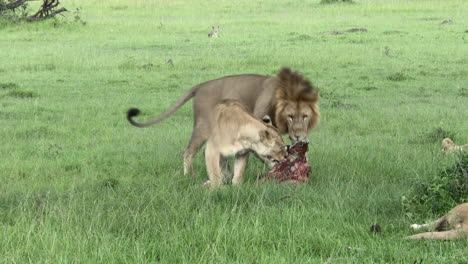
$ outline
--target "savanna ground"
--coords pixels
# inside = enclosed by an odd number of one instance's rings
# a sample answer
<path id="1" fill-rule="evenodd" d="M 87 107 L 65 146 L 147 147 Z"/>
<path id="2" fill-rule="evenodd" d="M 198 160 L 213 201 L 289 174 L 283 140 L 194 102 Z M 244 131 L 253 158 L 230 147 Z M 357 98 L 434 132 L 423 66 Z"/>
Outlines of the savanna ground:
<path id="1" fill-rule="evenodd" d="M 468 8 L 464 0 L 434 1 L 429 0 L 411 1 L 361 0 L 349 5 L 321 5 L 318 1 L 129 1 L 85 1 L 62 1 L 69 10 L 81 9 L 77 23 L 70 12 L 65 20 L 14 24 L 0 22 L 0 261 L 6 263 L 412 263 L 417 260 L 427 263 L 468 263 L 467 241 L 407 241 L 402 238 L 412 233 L 407 226 L 436 217 L 432 214 L 412 215 L 403 210 L 402 197 L 408 195 L 416 182 L 426 181 L 453 162 L 453 158 L 441 154 L 440 137 L 449 133 L 457 143 L 468 143 L 468 25 Z M 196 176 L 188 179 L 182 175 L 182 153 L 191 135 L 192 125 L 191 103 L 187 104 L 168 120 L 146 129 L 131 127 L 124 116 L 129 107 L 139 107 L 145 114 L 136 120 L 146 120 L 164 111 L 189 88 L 204 81 L 228 75 L 246 73 L 275 74 L 284 65 L 302 72 L 320 88 L 322 123 L 310 135 L 310 162 L 313 168 L 310 183 L 296 187 L 254 183 L 268 169 L 251 156 L 245 184 L 240 188 L 228 187 L 213 191 L 201 187 L 207 178 L 203 156 L 199 154 L 195 160 Z M 355 28 L 364 26 L 369 32 L 340 35 L 324 35 L 319 32 Z M 220 25 L 220 39 L 207 39 L 212 25 Z M 368 229 L 377 222 L 383 230 L 374 236 Z M 452 19 L 454 24 L 440 24 L 445 19 Z M 164 62 L 173 59 L 173 66 Z"/>

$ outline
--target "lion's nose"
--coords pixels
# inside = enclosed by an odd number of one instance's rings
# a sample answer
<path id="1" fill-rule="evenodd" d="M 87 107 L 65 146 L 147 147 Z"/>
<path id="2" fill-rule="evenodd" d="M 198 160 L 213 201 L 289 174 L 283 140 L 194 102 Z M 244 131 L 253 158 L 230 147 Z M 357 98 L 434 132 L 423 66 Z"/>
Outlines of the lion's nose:
<path id="1" fill-rule="evenodd" d="M 293 136 L 291 136 L 289 137 L 293 144 L 294 144 L 301 141 L 306 142 L 308 142 L 308 138 L 307 137 L 303 137 L 295 135 Z"/>
<path id="2" fill-rule="evenodd" d="M 292 136 L 291 139 L 294 143 L 300 140 L 300 136 L 294 135 L 296 136 Z"/>

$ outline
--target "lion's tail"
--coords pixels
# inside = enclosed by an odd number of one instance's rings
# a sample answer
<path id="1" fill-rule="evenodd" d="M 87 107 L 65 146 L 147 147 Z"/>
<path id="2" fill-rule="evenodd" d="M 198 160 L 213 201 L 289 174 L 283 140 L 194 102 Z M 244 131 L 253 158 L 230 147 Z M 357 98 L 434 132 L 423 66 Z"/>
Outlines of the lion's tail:
<path id="1" fill-rule="evenodd" d="M 169 117 L 170 116 L 188 101 L 192 98 L 194 97 L 196 92 L 199 87 L 199 85 L 193 87 L 188 91 L 174 104 L 165 112 L 152 120 L 148 121 L 144 123 L 139 123 L 135 122 L 132 118 L 140 114 L 140 110 L 136 108 L 132 108 L 128 110 L 127 115 L 127 120 L 133 125 L 139 127 L 146 127 L 152 125 L 161 121 Z"/>

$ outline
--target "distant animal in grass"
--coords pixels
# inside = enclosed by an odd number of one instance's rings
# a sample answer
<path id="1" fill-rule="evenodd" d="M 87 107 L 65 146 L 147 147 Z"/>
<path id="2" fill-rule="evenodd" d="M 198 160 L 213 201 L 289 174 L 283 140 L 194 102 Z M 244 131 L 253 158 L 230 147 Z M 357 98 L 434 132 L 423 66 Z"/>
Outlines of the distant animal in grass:
<path id="1" fill-rule="evenodd" d="M 216 105 L 211 116 L 213 125 L 210 129 L 210 133 L 206 145 L 205 153 L 206 167 L 209 177 L 209 181 L 205 183 L 205 186 L 214 187 L 220 187 L 225 181 L 225 177 L 228 172 L 228 162 L 227 158 L 231 156 L 236 156 L 234 167 L 234 175 L 232 181 L 234 185 L 238 185 L 242 183 L 246 160 L 242 158 L 243 154 L 252 151 L 254 152 L 271 167 L 276 163 L 284 159 L 286 155 L 286 148 L 283 140 L 277 129 L 272 124 L 269 116 L 265 116 L 263 120 L 259 120 L 249 113 L 245 106 L 236 100 L 225 99 Z"/>
<path id="2" fill-rule="evenodd" d="M 370 232 L 373 233 L 380 233 L 382 229 L 381 228 L 379 224 L 373 224 L 370 229 Z"/>
<path id="3" fill-rule="evenodd" d="M 218 38 L 219 36 L 219 26 L 212 26 L 212 32 L 208 34 L 208 37 L 211 38 Z"/>
<path id="4" fill-rule="evenodd" d="M 412 230 L 418 230 L 424 228 L 429 228 L 434 230 L 437 232 L 427 232 L 413 235 L 406 238 L 411 239 L 423 239 L 446 240 L 450 240 L 457 239 L 468 238 L 468 203 L 463 203 L 458 205 L 452 209 L 445 215 L 435 221 L 423 225 L 415 224 L 411 225 Z"/>
<path id="5" fill-rule="evenodd" d="M 446 138 L 442 140 L 442 146 L 443 144 L 442 152 L 446 152 L 449 153 L 457 151 L 461 151 L 468 150 L 468 144 L 460 145 L 456 145 L 450 138 Z"/>
<path id="6" fill-rule="evenodd" d="M 446 19 L 440 24 L 453 24 L 454 22 L 450 19 Z"/>

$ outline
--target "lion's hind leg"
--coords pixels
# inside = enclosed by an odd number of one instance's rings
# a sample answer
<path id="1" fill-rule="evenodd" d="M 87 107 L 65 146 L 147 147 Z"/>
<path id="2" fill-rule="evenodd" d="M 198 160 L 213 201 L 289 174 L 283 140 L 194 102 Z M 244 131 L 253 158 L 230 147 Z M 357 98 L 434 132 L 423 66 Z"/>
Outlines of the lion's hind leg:
<path id="1" fill-rule="evenodd" d="M 206 126 L 201 123 L 197 123 L 194 127 L 193 133 L 188 146 L 187 147 L 184 152 L 184 175 L 188 175 L 193 173 L 193 159 L 207 139 L 208 137 L 208 130 Z"/>

